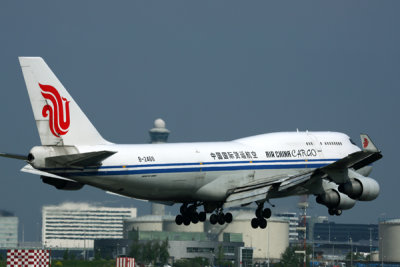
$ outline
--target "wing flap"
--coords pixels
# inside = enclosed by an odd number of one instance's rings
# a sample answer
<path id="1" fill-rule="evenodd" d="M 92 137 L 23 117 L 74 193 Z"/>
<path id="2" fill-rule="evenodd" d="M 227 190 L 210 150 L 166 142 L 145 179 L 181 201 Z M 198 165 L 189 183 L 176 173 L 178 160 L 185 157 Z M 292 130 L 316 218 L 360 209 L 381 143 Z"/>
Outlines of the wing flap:
<path id="1" fill-rule="evenodd" d="M 243 205 L 245 205 L 252 202 L 261 200 L 266 199 L 266 197 L 271 186 L 266 186 L 264 187 L 255 189 L 247 191 L 245 191 L 237 193 L 232 193 L 226 200 L 223 207 L 226 208 Z"/>
<path id="2" fill-rule="evenodd" d="M 283 191 L 288 189 L 292 187 L 303 183 L 309 180 L 311 177 L 315 172 L 313 171 L 311 172 L 310 172 L 303 174 L 290 177 L 283 182 L 279 185 L 278 191 Z"/>
<path id="3" fill-rule="evenodd" d="M 225 201 L 224 208 L 226 208 L 248 204 L 252 202 L 265 200 L 268 199 L 268 194 L 272 188 L 276 189 L 280 192 L 302 183 L 310 179 L 314 172 L 312 171 L 307 173 L 299 175 L 291 176 L 287 176 L 277 180 L 247 185 L 234 189 L 229 195 Z"/>

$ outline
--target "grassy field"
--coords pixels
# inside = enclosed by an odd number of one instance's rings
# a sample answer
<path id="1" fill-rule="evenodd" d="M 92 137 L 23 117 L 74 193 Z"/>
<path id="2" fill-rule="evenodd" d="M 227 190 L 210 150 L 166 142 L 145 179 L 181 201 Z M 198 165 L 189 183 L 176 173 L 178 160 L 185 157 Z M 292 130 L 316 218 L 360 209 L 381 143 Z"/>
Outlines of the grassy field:
<path id="1" fill-rule="evenodd" d="M 83 261 L 75 260 L 63 261 L 53 260 L 52 263 L 52 267 L 113 267 L 117 266 L 115 260 L 111 260 L 107 261 L 105 260 L 91 261 Z M 6 267 L 6 262 L 4 261 L 0 261 L 0 267 Z"/>

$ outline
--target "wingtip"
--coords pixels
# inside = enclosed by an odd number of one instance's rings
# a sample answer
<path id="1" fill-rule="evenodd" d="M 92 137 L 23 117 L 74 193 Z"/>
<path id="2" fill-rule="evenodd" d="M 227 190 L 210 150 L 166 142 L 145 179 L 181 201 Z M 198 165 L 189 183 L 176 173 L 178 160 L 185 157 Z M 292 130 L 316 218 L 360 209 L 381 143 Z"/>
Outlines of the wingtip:
<path id="1" fill-rule="evenodd" d="M 365 134 L 361 133 L 360 136 L 361 140 L 362 148 L 364 151 L 375 152 L 380 152 L 379 150 L 368 135 L 369 134 Z"/>

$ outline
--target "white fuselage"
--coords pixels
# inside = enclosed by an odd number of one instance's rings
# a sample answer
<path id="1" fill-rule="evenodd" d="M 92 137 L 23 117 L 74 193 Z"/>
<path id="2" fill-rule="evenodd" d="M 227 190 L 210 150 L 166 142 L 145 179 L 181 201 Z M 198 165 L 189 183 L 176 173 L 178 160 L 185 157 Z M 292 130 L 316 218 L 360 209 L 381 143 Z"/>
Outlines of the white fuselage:
<path id="1" fill-rule="evenodd" d="M 352 143 L 347 135 L 334 132 L 280 132 L 260 135 L 224 142 L 126 145 L 76 146 L 80 153 L 105 150 L 118 152 L 102 162 L 102 167 L 91 167 L 82 169 L 66 168 L 59 169 L 55 168 L 51 169 L 41 168 L 43 170 L 109 191 L 136 198 L 163 201 L 181 202 L 200 201 L 223 201 L 230 189 L 261 181 L 273 181 L 292 175 L 304 173 L 316 168 L 330 164 L 360 149 Z"/>

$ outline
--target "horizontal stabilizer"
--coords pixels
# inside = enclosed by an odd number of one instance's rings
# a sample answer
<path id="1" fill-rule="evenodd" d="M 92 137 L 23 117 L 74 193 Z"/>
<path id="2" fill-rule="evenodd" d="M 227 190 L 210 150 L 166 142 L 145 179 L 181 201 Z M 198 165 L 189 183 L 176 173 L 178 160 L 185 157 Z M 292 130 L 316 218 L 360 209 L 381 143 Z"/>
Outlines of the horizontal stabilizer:
<path id="1" fill-rule="evenodd" d="M 27 156 L 25 155 L 14 154 L 8 153 L 4 153 L 0 152 L 0 156 L 3 157 L 11 158 L 21 160 L 28 160 Z"/>
<path id="2" fill-rule="evenodd" d="M 52 165 L 69 166 L 74 167 L 72 166 L 80 167 L 93 166 L 97 166 L 101 165 L 101 162 L 112 155 L 116 153 L 117 152 L 111 151 L 97 151 L 95 152 L 90 152 L 77 154 L 73 154 L 58 156 L 50 157 L 46 158 L 46 164 Z"/>
<path id="3" fill-rule="evenodd" d="M 27 164 L 20 170 L 23 172 L 25 172 L 37 175 L 48 177 L 56 179 L 58 179 L 73 182 L 77 182 L 75 181 L 61 176 L 46 172 L 38 170 L 32 167 L 31 165 Z"/>

